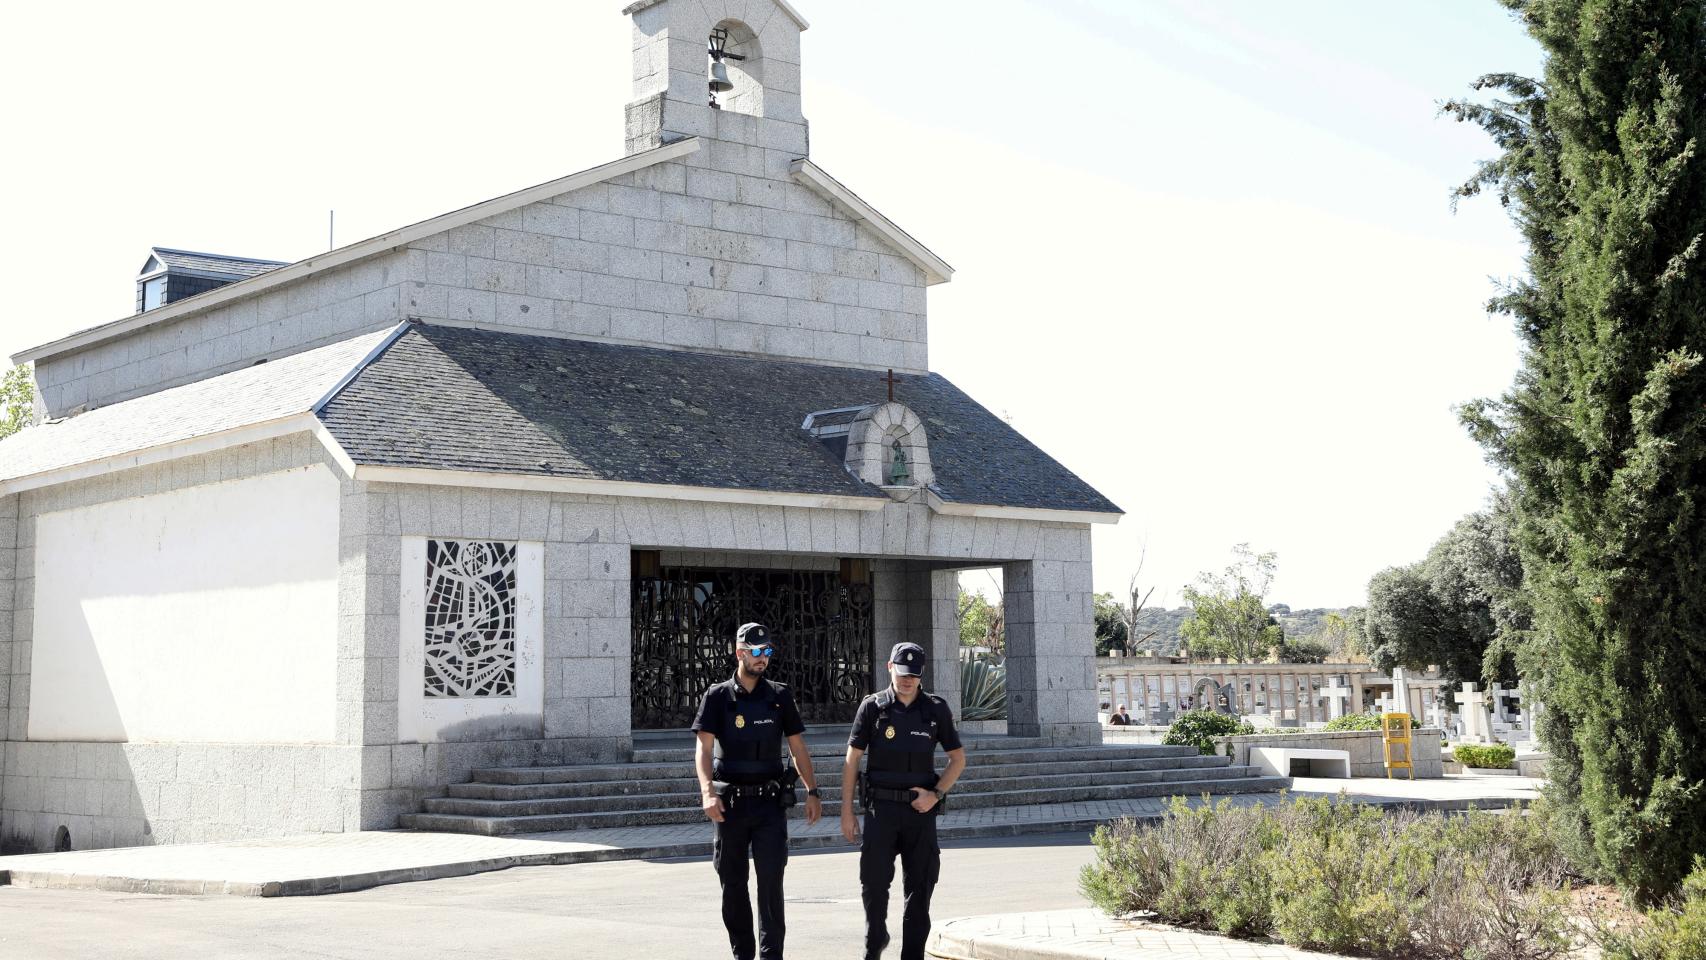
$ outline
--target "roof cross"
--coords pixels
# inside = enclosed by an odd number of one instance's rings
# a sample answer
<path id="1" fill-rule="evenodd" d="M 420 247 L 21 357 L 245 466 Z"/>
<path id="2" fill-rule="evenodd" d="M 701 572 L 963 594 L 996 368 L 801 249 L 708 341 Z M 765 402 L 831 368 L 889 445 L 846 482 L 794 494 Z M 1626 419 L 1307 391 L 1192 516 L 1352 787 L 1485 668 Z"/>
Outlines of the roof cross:
<path id="1" fill-rule="evenodd" d="M 889 369 L 886 377 L 881 379 L 887 384 L 887 396 L 888 402 L 894 402 L 894 388 L 901 380 L 895 377 L 893 369 Z"/>

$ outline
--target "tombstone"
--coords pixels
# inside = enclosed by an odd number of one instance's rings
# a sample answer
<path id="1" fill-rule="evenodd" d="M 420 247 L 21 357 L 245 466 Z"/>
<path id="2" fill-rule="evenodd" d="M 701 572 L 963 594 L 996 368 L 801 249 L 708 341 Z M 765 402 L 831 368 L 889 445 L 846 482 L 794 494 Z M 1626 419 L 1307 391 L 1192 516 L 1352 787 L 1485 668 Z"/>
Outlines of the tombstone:
<path id="1" fill-rule="evenodd" d="M 1487 743 L 1492 741 L 1492 730 L 1490 724 L 1488 697 L 1486 693 L 1478 691 L 1476 683 L 1465 682 L 1458 697 L 1462 722 L 1462 740 L 1473 743 Z"/>
<path id="2" fill-rule="evenodd" d="M 1495 716 L 1501 721 L 1514 724 L 1521 716 L 1520 697 L 1516 692 L 1508 689 L 1502 685 L 1496 683 L 1491 692 L 1495 706 Z"/>
<path id="3" fill-rule="evenodd" d="M 1350 688 L 1344 684 L 1341 678 L 1336 676 L 1331 679 L 1328 687 L 1323 690 L 1323 695 L 1329 700 L 1329 719 L 1337 719 L 1345 715 L 1352 692 Z"/>
<path id="4" fill-rule="evenodd" d="M 1444 696 L 1435 696 L 1429 714 L 1429 718 L 1431 725 L 1443 731 L 1449 732 L 1451 728 L 1450 724 L 1451 718 Z"/>
<path id="5" fill-rule="evenodd" d="M 1385 712 L 1399 712 L 1406 713 L 1410 712 L 1410 688 L 1406 668 L 1396 667 L 1391 674 L 1393 682 L 1390 707 Z"/>
<path id="6" fill-rule="evenodd" d="M 1154 712 L 1155 725 L 1162 726 L 1170 726 L 1175 715 L 1175 712 L 1171 706 L 1166 703 L 1161 703 Z"/>

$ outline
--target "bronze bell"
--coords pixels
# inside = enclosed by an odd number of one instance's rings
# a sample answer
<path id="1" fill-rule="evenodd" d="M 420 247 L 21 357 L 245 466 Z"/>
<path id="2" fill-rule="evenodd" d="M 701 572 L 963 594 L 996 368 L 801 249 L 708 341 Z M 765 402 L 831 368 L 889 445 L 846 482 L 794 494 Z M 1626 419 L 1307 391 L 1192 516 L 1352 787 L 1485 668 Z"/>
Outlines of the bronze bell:
<path id="1" fill-rule="evenodd" d="M 730 79 L 726 65 L 719 59 L 713 59 L 710 65 L 709 76 L 709 88 L 712 93 L 725 93 L 735 88 Z"/>

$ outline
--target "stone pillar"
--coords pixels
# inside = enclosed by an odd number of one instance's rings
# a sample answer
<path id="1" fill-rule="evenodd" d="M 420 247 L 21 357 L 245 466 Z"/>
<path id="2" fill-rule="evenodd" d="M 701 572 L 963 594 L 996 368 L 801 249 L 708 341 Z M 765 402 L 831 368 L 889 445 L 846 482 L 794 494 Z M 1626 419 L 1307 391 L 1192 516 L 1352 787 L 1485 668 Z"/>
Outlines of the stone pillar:
<path id="1" fill-rule="evenodd" d="M 1060 744 L 1100 743 L 1093 629 L 1088 559 L 1081 562 L 1040 560 L 1003 564 L 1004 597 L 1007 635 L 1008 727 L 1010 735 L 1043 737 Z M 1045 528 L 1044 540 L 1070 540 L 1076 546 L 1078 530 Z M 1088 556 L 1088 530 L 1083 532 L 1082 554 Z"/>
<path id="2" fill-rule="evenodd" d="M 18 575 L 18 495 L 0 496 L 0 811 L 5 810 L 5 793 L 8 744 L 9 716 L 12 705 L 23 706 L 24 697 L 20 695 L 14 705 L 11 689 L 15 675 L 27 679 L 27 670 L 22 670 L 25 654 L 20 643 L 15 643 L 16 594 Z M 21 737 L 24 723 L 21 719 L 17 724 Z"/>
<path id="3" fill-rule="evenodd" d="M 907 626 L 907 601 L 908 589 L 906 564 L 901 561 L 873 561 L 872 566 L 872 583 L 874 606 L 872 665 L 872 691 L 879 691 L 889 686 L 890 680 L 887 670 L 887 660 L 894 644 L 910 638 Z"/>
<path id="4" fill-rule="evenodd" d="M 931 570 L 918 564 L 908 570 L 907 621 L 907 639 L 923 648 L 930 658 L 923 684 L 929 692 L 946 700 L 956 719 L 962 713 L 959 630 L 957 614 L 958 572 L 954 570 Z"/>

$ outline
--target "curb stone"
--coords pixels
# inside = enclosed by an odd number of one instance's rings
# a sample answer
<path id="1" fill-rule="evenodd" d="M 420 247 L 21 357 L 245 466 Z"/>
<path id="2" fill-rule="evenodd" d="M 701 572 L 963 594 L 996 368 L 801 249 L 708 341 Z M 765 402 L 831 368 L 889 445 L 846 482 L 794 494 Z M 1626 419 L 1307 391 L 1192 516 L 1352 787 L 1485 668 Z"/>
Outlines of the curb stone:
<path id="1" fill-rule="evenodd" d="M 167 868 L 148 862 L 151 853 L 186 860 L 194 851 L 189 845 L 14 857 L 0 871 L 0 886 L 166 895 L 273 897 L 347 893 L 390 884 L 459 877 L 517 867 L 628 860 L 708 857 L 713 849 L 710 840 L 647 842 L 641 827 L 631 839 L 580 837 L 573 833 L 525 835 L 492 841 L 557 847 L 534 853 L 453 856 L 436 862 L 337 872 L 334 866 L 323 874 L 282 878 L 275 875 L 290 872 L 266 860 L 266 843 L 245 842 L 201 846 L 202 851 L 228 852 L 231 847 L 260 847 L 257 864 L 241 869 L 202 866 L 199 871 Z M 943 826 L 938 833 L 943 841 L 1056 833 L 1086 833 L 1115 819 L 1154 820 L 1161 818 L 1164 804 L 1151 801 L 1140 807 L 1073 816 Z M 404 851 L 417 860 L 432 858 L 434 844 L 471 839 L 460 835 L 389 831 L 360 835 L 335 835 L 325 841 L 329 860 L 344 856 L 336 847 L 342 837 L 354 848 L 376 837 L 386 846 L 407 848 L 419 841 L 418 848 Z M 1521 800 L 1495 797 L 1478 799 L 1358 798 L 1384 807 L 1425 811 L 1498 810 L 1512 807 Z M 791 837 L 790 849 L 798 851 L 847 847 L 833 825 L 828 831 Z M 49 858 L 94 858 L 96 863 L 77 859 L 63 869 L 52 869 Z M 135 865 L 97 867 L 99 859 L 135 859 Z M 1246 794 L 1255 803 L 1278 794 Z M 233 879 L 231 873 L 260 874 L 256 879 Z M 171 876 L 201 871 L 202 876 Z"/>
<path id="2" fill-rule="evenodd" d="M 1214 934 L 1149 923 L 1120 921 L 1088 908 L 1083 909 L 959 918 L 937 924 L 926 947 L 926 955 L 937 960 L 1335 960 L 1339 955 L 1310 952 L 1271 942 L 1239 940 Z"/>

